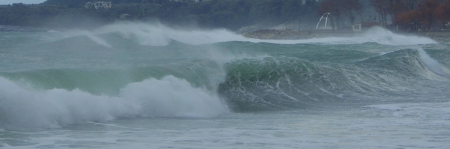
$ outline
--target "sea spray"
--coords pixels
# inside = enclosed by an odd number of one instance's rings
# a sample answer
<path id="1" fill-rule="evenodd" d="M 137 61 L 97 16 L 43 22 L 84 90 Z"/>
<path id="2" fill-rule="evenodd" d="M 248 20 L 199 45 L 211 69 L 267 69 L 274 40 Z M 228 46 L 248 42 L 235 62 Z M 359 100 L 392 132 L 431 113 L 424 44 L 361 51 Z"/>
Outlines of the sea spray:
<path id="1" fill-rule="evenodd" d="M 89 31 L 85 30 L 71 30 L 64 32 L 60 32 L 62 33 L 60 39 L 56 39 L 59 40 L 69 38 L 80 36 L 82 36 L 86 37 L 93 42 L 98 44 L 99 45 L 106 47 L 111 48 L 111 45 L 109 44 L 104 40 L 93 33 Z M 58 34 L 60 33 L 56 33 L 54 34 Z"/>
<path id="2" fill-rule="evenodd" d="M 143 46 L 165 46 L 169 45 L 171 41 L 175 41 L 192 45 L 200 45 L 218 43 L 222 42 L 237 41 L 259 43 L 290 44 L 302 44 L 306 43 L 327 44 L 359 44 L 372 42 L 384 45 L 407 45 L 430 44 L 438 43 L 430 38 L 410 35 L 404 35 L 396 34 L 388 30 L 381 27 L 373 27 L 366 31 L 359 34 L 355 33 L 355 36 L 343 37 L 329 37 L 305 39 L 285 40 L 266 40 L 247 38 L 234 32 L 223 29 L 203 30 L 199 29 L 189 30 L 171 28 L 158 23 L 126 22 L 120 22 L 110 25 L 104 26 L 92 31 L 80 30 L 71 30 L 63 32 L 53 33 L 56 34 L 62 34 L 62 38 L 66 38 L 78 36 L 83 36 L 100 45 L 107 47 L 111 47 L 111 44 L 116 41 L 108 41 L 104 36 L 111 36 L 111 34 L 117 34 L 124 40 Z"/>
<path id="3" fill-rule="evenodd" d="M 170 28 L 165 26 L 158 23 L 140 23 L 126 22 L 122 22 L 111 25 L 105 26 L 93 32 L 96 34 L 101 34 L 120 33 L 121 37 L 128 40 L 135 40 L 139 45 L 148 46 L 165 46 L 169 44 L 172 40 L 187 44 L 195 45 L 208 44 L 231 41 L 242 40 L 246 39 L 242 36 L 234 33 L 230 31 L 224 29 L 204 30 L 186 30 Z"/>
<path id="4" fill-rule="evenodd" d="M 198 88 L 194 88 L 191 84 L 184 80 L 179 79 L 172 76 L 168 76 L 160 80 L 150 79 L 142 82 L 129 84 L 123 89 L 121 91 L 120 97 L 132 100 L 140 106 L 139 113 L 146 117 L 213 117 L 227 112 L 227 108 L 221 101 L 219 97 L 205 89 Z"/>
<path id="5" fill-rule="evenodd" d="M 404 35 L 396 34 L 391 31 L 381 27 L 372 27 L 366 31 L 359 33 L 354 33 L 354 36 L 350 35 L 347 37 L 333 37 L 332 35 L 329 37 L 320 37 L 308 39 L 288 40 L 268 40 L 252 39 L 248 39 L 245 41 L 256 42 L 261 42 L 281 44 L 303 44 L 307 43 L 320 44 L 329 44 L 333 45 L 340 44 L 355 44 L 372 43 L 376 43 L 384 45 L 393 45 L 397 46 L 402 45 L 408 45 L 431 44 L 436 44 L 437 42 L 427 37 L 422 37 L 411 35 Z"/>
<path id="6" fill-rule="evenodd" d="M 172 76 L 168 76 L 159 80 L 155 79 L 149 79 L 141 82 L 129 84 L 121 90 L 119 96 L 115 97 L 103 95 L 95 95 L 84 92 L 77 89 L 71 91 L 62 89 L 42 90 L 35 90 L 20 86 L 15 83 L 0 77 L 0 128 L 12 130 L 30 130 L 50 128 L 56 128 L 67 125 L 76 123 L 98 121 L 109 121 L 119 118 L 142 117 L 194 117 L 199 118 L 210 117 L 214 117 L 228 112 L 226 105 L 224 105 L 218 96 L 204 89 L 193 87 L 190 83 L 185 80 L 176 78 Z"/>
<path id="7" fill-rule="evenodd" d="M 418 49 L 419 55 L 422 61 L 430 70 L 439 75 L 447 77 L 449 76 L 444 72 L 444 70 L 441 65 L 441 64 L 432 58 L 427 54 L 425 50 L 421 49 Z"/>

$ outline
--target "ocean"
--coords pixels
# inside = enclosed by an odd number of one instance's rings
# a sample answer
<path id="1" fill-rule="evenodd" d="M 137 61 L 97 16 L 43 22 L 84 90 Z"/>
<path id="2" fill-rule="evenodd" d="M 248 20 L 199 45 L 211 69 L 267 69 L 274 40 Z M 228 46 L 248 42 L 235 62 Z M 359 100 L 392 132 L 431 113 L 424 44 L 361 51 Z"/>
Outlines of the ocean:
<path id="1" fill-rule="evenodd" d="M 31 149 L 97 148 L 102 149 L 181 148 L 185 149 L 238 148 L 271 149 L 275 148 L 384 149 L 402 149 L 449 148 L 450 142 L 450 45 L 435 42 L 430 38 L 396 34 L 380 27 L 373 28 L 355 37 L 333 37 L 293 40 L 268 40 L 250 39 L 223 29 L 206 30 L 196 29 L 187 30 L 168 27 L 157 23 L 128 23 L 111 24 L 92 31 L 80 30 L 54 31 L 34 33 L 0 33 L 0 148 Z"/>

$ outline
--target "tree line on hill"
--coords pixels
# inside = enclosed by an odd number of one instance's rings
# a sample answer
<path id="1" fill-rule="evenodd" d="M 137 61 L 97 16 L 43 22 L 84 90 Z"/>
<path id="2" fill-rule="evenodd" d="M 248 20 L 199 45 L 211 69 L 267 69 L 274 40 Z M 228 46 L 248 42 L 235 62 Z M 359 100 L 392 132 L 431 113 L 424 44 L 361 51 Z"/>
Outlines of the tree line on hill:
<path id="1" fill-rule="evenodd" d="M 94 2 L 99 0 L 48 0 L 43 3 L 35 5 L 27 5 L 19 3 L 0 6 L 0 25 L 29 26 L 55 28 L 78 28 L 95 27 L 121 20 L 152 20 L 156 19 L 166 24 L 172 24 L 180 26 L 188 25 L 192 25 L 209 28 L 226 28 L 232 30 L 237 30 L 243 27 L 259 23 L 269 23 L 278 24 L 295 21 L 300 22 L 317 22 L 320 16 L 325 13 L 332 13 L 331 17 L 338 28 L 342 29 L 360 21 L 365 21 L 363 14 L 366 9 L 361 2 L 368 2 L 364 0 L 205 0 L 198 2 L 190 0 L 105 0 L 113 3 L 112 8 L 108 9 L 88 9 L 84 7 L 87 2 Z M 374 16 L 383 26 L 394 25 L 406 30 L 429 29 L 436 27 L 443 28 L 445 23 L 450 21 L 450 0 L 368 0 L 369 6 L 373 7 L 378 15 Z"/>
<path id="2" fill-rule="evenodd" d="M 392 14 L 393 22 L 401 27 L 401 28 L 411 30 L 423 29 L 428 30 L 447 29 L 450 21 L 450 0 L 426 0 L 419 3 L 413 8 L 405 6 L 400 4 L 395 7 L 393 12 L 388 12 Z"/>
<path id="3" fill-rule="evenodd" d="M 376 19 L 381 25 L 387 27 L 394 27 L 404 30 L 431 30 L 444 29 L 448 26 L 444 25 L 450 21 L 450 0 L 369 0 L 369 4 L 374 8 L 378 15 L 372 17 Z M 361 16 L 362 10 L 358 0 L 325 0 L 320 5 L 318 9 L 320 13 L 331 12 L 340 23 L 343 18 L 348 18 L 353 24 L 356 16 Z M 364 21 L 362 17 L 360 21 Z"/>
<path id="4" fill-rule="evenodd" d="M 284 22 L 292 20 L 305 20 L 312 17 L 316 17 L 318 4 L 317 0 L 307 0 L 304 2 L 301 0 L 207 0 L 200 2 L 196 2 L 188 0 L 181 1 L 163 0 L 107 0 L 112 2 L 112 8 L 108 9 L 87 9 L 84 7 L 87 2 L 93 2 L 90 0 L 48 0 L 43 3 L 35 5 L 16 4 L 0 6 L 0 25 L 34 26 L 39 27 L 61 28 L 84 27 L 94 27 L 100 25 L 114 22 L 121 19 L 134 20 L 150 20 L 157 19 L 162 22 L 169 24 L 184 25 L 196 25 L 201 27 L 214 28 L 220 27 L 232 30 L 236 30 L 244 26 L 262 22 Z"/>

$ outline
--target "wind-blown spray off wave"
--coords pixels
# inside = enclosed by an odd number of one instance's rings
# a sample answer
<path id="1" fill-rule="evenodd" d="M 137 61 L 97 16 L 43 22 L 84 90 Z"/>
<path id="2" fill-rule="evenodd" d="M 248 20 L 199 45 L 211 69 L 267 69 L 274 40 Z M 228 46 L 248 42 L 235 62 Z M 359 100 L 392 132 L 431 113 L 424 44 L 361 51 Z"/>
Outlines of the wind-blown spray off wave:
<path id="1" fill-rule="evenodd" d="M 280 44 L 300 44 L 305 43 L 328 44 L 359 44 L 372 42 L 384 45 L 407 45 L 430 44 L 437 43 L 429 38 L 409 35 L 411 36 L 395 34 L 388 30 L 381 27 L 374 27 L 363 33 L 354 37 L 329 37 L 308 39 L 292 40 L 264 40 L 247 38 L 243 36 L 224 29 L 206 30 L 184 30 L 167 27 L 158 23 L 141 23 L 124 22 L 102 27 L 92 32 L 78 30 L 63 32 L 62 38 L 66 38 L 78 36 L 83 36 L 100 45 L 107 47 L 111 47 L 116 42 L 110 38 L 113 36 L 118 36 L 122 39 L 142 46 L 167 46 L 173 41 L 194 45 L 209 44 L 215 43 L 235 41 L 259 43 L 259 42 Z"/>
<path id="2" fill-rule="evenodd" d="M 204 44 L 208 44 L 238 40 L 243 40 L 245 39 L 241 36 L 231 32 L 224 29 L 206 30 L 179 30 L 167 27 L 160 24 L 129 23 L 119 23 L 117 24 L 109 25 L 95 31 L 96 34 L 102 34 L 119 33 L 121 37 L 130 40 L 135 40 L 139 45 L 154 46 L 164 46 L 169 44 L 172 40 L 188 44 L 197 45 Z"/>
<path id="3" fill-rule="evenodd" d="M 428 44 L 436 44 L 437 42 L 427 37 L 423 37 L 411 35 L 401 35 L 393 33 L 393 32 L 383 28 L 379 27 L 374 27 L 363 33 L 362 38 L 353 38 L 356 40 L 361 39 L 359 40 L 363 40 L 359 42 L 375 42 L 379 44 L 388 45 L 409 45 Z"/>
<path id="4" fill-rule="evenodd" d="M 230 31 L 224 29 L 204 30 L 186 30 L 170 28 L 165 26 L 158 23 L 141 23 L 123 22 L 105 26 L 93 31 L 76 30 L 57 33 L 63 35 L 56 38 L 62 38 L 62 39 L 74 37 L 79 36 L 83 36 L 89 38 L 93 42 L 106 47 L 110 47 L 115 41 L 109 39 L 114 36 L 119 36 L 123 40 L 131 42 L 141 46 L 165 46 L 169 45 L 171 41 L 177 41 L 182 43 L 194 45 L 209 44 L 221 42 L 234 41 L 243 41 L 247 39 L 242 36 L 234 33 Z"/>
<path id="5" fill-rule="evenodd" d="M 248 40 L 254 42 L 263 42 L 283 44 L 293 44 L 308 43 L 331 44 L 352 44 L 373 43 L 377 43 L 383 45 L 408 45 L 429 44 L 433 44 L 438 43 L 430 38 L 410 35 L 402 35 L 396 34 L 388 30 L 381 27 L 373 27 L 368 30 L 360 34 L 354 36 L 344 37 L 328 37 L 308 39 L 294 40 L 279 40 L 281 41 L 273 40 Z"/>
<path id="6" fill-rule="evenodd" d="M 423 49 L 418 49 L 419 54 L 422 61 L 431 71 L 439 75 L 446 77 L 448 77 L 448 76 L 445 70 L 441 65 L 440 63 L 430 57 Z"/>

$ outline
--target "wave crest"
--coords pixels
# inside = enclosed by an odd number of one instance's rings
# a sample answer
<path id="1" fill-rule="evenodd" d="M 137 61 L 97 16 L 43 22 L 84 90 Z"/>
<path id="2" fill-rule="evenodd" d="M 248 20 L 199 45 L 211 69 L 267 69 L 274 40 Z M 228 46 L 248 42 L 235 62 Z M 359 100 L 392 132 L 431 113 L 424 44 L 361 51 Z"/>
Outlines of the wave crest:
<path id="1" fill-rule="evenodd" d="M 0 77 L 0 128 L 12 130 L 29 130 L 51 128 L 57 128 L 66 125 L 83 122 L 98 121 L 107 121 L 119 118 L 138 117 L 193 117 L 197 118 L 210 117 L 214 117 L 228 112 L 227 107 L 223 104 L 218 96 L 210 92 L 205 89 L 193 87 L 190 83 L 185 80 L 171 76 L 167 76 L 159 80 L 155 79 L 150 79 L 136 83 L 132 83 L 124 87 L 120 92 L 119 96 L 115 97 L 103 95 L 95 95 L 76 89 L 71 91 L 62 89 L 42 90 L 34 90 L 20 86 L 15 83 Z"/>

